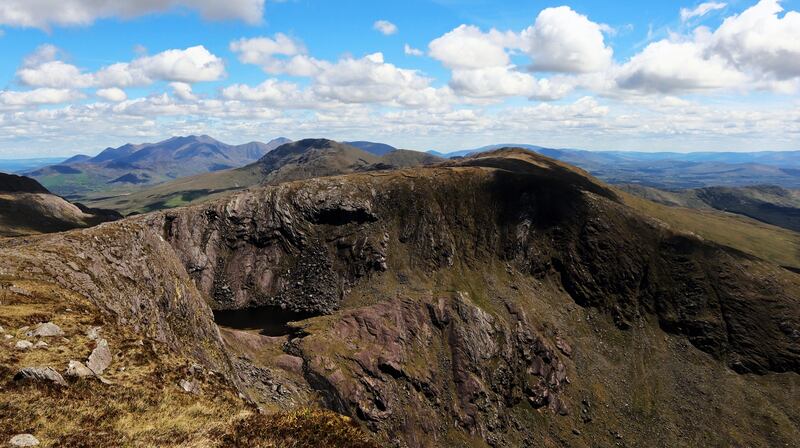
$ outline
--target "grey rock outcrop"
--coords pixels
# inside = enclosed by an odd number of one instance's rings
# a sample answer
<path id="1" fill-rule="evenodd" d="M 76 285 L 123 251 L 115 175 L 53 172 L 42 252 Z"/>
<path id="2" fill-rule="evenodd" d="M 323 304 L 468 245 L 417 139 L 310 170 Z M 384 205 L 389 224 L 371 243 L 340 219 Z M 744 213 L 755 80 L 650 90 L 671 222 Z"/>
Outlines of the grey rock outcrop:
<path id="1" fill-rule="evenodd" d="M 196 380 L 182 379 L 179 383 L 180 388 L 187 393 L 196 394 L 200 394 L 200 385 Z"/>
<path id="2" fill-rule="evenodd" d="M 79 231 L 38 236 L 28 239 L 8 239 L 0 242 L 0 257 L 5 275 L 47 282 L 88 299 L 111 319 L 110 325 L 123 325 L 140 334 L 140 338 L 152 339 L 178 354 L 182 354 L 214 370 L 225 374 L 230 371 L 230 364 L 209 306 L 190 278 L 169 244 L 160 236 L 161 230 L 152 228 L 137 220 L 128 220 Z M 77 265 L 79 270 L 70 269 L 69 263 Z"/>
<path id="3" fill-rule="evenodd" d="M 90 355 L 88 359 L 87 366 L 91 371 L 98 375 L 102 374 L 105 369 L 112 363 L 112 355 L 108 343 L 105 339 L 99 339 L 95 348 Z"/>
<path id="4" fill-rule="evenodd" d="M 38 446 L 40 442 L 36 437 L 31 434 L 17 434 L 11 438 L 9 442 L 10 446 L 19 448 L 26 447 Z"/>
<path id="5" fill-rule="evenodd" d="M 33 343 L 29 341 L 25 340 L 20 340 L 16 342 L 15 347 L 18 350 L 28 350 L 33 347 Z"/>
<path id="6" fill-rule="evenodd" d="M 48 337 L 63 336 L 64 334 L 59 326 L 51 322 L 46 322 L 38 325 L 34 330 L 30 332 L 29 336 L 38 337 Z"/>
<path id="7" fill-rule="evenodd" d="M 15 374 L 14 379 L 15 381 L 24 382 L 42 382 L 51 383 L 62 386 L 68 386 L 62 375 L 52 368 L 48 367 L 28 367 L 22 369 Z"/>
<path id="8" fill-rule="evenodd" d="M 98 339 L 100 335 L 101 327 L 99 326 L 93 326 L 88 329 L 86 333 L 87 338 L 91 340 L 96 340 Z"/>
<path id="9" fill-rule="evenodd" d="M 479 434 L 496 445 L 508 445 L 505 434 L 521 424 L 512 417 L 512 408 L 527 400 L 535 408 L 549 409 L 563 415 L 568 411 L 560 396 L 567 385 L 566 368 L 549 342 L 534 330 L 523 313 L 516 310 L 508 317 L 495 316 L 479 308 L 465 295 L 459 294 L 452 298 L 443 298 L 431 307 L 412 299 L 400 299 L 343 313 L 332 322 L 329 330 L 293 340 L 290 351 L 304 358 L 308 381 L 323 394 L 328 406 L 339 412 L 361 418 L 372 430 L 390 435 L 405 428 L 416 428 L 414 438 L 442 431 L 442 415 L 453 416 L 458 426 L 470 433 Z"/>
<path id="10" fill-rule="evenodd" d="M 95 376 L 94 372 L 79 361 L 71 360 L 67 368 L 65 375 L 69 377 L 78 378 L 82 378 Z"/>

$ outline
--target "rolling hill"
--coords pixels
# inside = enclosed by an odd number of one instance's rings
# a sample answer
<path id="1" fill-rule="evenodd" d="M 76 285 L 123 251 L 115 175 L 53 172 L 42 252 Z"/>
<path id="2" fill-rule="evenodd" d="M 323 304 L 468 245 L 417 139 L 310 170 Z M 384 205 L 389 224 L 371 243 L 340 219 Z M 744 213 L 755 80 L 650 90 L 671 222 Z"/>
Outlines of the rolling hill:
<path id="1" fill-rule="evenodd" d="M 349 142 L 343 142 L 343 143 L 357 148 L 378 156 L 383 156 L 398 149 L 388 144 L 375 142 L 365 141 L 351 141 Z"/>
<path id="2" fill-rule="evenodd" d="M 639 185 L 620 185 L 619 187 L 633 194 L 664 205 L 683 207 L 705 210 L 716 210 L 744 215 L 757 220 L 798 232 L 800 232 L 800 190 L 788 190 L 780 187 L 763 185 L 747 187 L 710 187 L 698 189 L 667 191 Z"/>

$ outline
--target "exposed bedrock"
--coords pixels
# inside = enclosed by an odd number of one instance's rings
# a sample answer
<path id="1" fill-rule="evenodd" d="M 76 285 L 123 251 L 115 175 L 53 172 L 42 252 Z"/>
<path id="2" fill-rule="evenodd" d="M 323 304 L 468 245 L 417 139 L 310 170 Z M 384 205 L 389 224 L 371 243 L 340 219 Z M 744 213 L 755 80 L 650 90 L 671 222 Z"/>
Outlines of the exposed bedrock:
<path id="1" fill-rule="evenodd" d="M 580 305 L 598 308 L 610 314 L 623 330 L 639 320 L 655 318 L 665 331 L 686 335 L 697 347 L 716 356 L 741 372 L 800 371 L 800 351 L 795 334 L 800 325 L 797 276 L 748 256 L 701 241 L 692 235 L 677 235 L 619 203 L 614 193 L 586 176 L 542 158 L 533 160 L 489 156 L 463 162 L 472 165 L 316 179 L 243 192 L 226 201 L 164 213 L 146 218 L 175 249 L 201 291 L 211 296 L 215 309 L 238 308 L 266 304 L 325 315 L 338 309 L 350 290 L 377 275 L 434 274 L 455 266 L 481 271 L 489 259 L 504 262 L 535 278 L 555 280 Z"/>
<path id="2" fill-rule="evenodd" d="M 493 445 L 507 446 L 514 445 L 504 436 L 519 429 L 520 423 L 513 418 L 511 409 L 526 402 L 535 409 L 545 409 L 565 415 L 569 410 L 559 397 L 568 380 L 566 368 L 549 342 L 531 326 L 524 313 L 517 310 L 506 319 L 495 317 L 475 305 L 463 294 L 450 298 L 432 298 L 428 300 L 396 299 L 314 321 L 303 328 L 309 335 L 292 341 L 287 349 L 304 358 L 306 376 L 310 384 L 323 393 L 327 406 L 339 412 L 359 418 L 374 431 L 381 433 L 389 440 L 402 436 L 410 446 L 430 446 L 448 431 L 453 421 L 458 428 Z"/>
<path id="3" fill-rule="evenodd" d="M 175 253 L 157 232 L 139 222 L 121 221 L 83 230 L 58 234 L 3 240 L 0 244 L 0 257 L 3 261 L 0 271 L 0 287 L 3 287 L 3 277 L 44 281 L 87 298 L 105 312 L 114 317 L 119 324 L 129 326 L 142 335 L 163 343 L 172 350 L 187 355 L 213 369 L 225 373 L 230 371 L 230 364 L 212 314 L 204 297 L 198 290 Z"/>

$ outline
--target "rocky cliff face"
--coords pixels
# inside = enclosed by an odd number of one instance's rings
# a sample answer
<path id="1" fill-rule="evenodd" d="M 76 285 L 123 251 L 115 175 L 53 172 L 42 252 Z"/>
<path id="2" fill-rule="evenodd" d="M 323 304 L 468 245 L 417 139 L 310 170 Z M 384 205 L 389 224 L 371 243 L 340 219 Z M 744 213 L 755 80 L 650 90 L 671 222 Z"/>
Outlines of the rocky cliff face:
<path id="1" fill-rule="evenodd" d="M 440 167 L 388 173 L 369 173 L 296 182 L 242 193 L 227 201 L 142 218 L 151 228 L 160 230 L 214 309 L 233 309 L 270 305 L 325 316 L 303 326 L 284 350 L 303 359 L 303 374 L 310 387 L 319 391 L 328 407 L 358 418 L 388 440 L 400 437 L 411 447 L 439 443 L 454 431 L 504 447 L 527 440 L 523 420 L 512 416 L 521 407 L 559 414 L 570 412 L 566 362 L 555 333 L 541 330 L 548 323 L 527 318 L 524 302 L 514 296 L 515 281 L 546 285 L 575 303 L 611 317 L 617 328 L 624 330 L 652 321 L 669 333 L 685 336 L 693 345 L 740 372 L 800 372 L 798 344 L 798 278 L 784 270 L 687 235 L 677 234 L 623 206 L 611 191 L 582 173 L 527 152 L 501 151 Z M 511 287 L 507 297 L 496 297 L 502 287 Z"/>
<path id="2" fill-rule="evenodd" d="M 431 274 L 458 265 L 479 270 L 487 260 L 504 261 L 536 278 L 555 278 L 576 303 L 607 311 L 622 329 L 643 316 L 653 315 L 665 330 L 686 335 L 700 348 L 727 360 L 743 371 L 798 371 L 800 358 L 790 350 L 794 342 L 781 328 L 799 326 L 791 309 L 797 305 L 797 278 L 744 255 L 668 231 L 619 204 L 612 192 L 583 174 L 527 153 L 489 153 L 453 166 L 387 174 L 367 174 L 290 183 L 238 195 L 231 200 L 205 207 L 185 209 L 148 218 L 148 224 L 163 231 L 201 290 L 213 299 L 213 307 L 236 308 L 268 304 L 321 314 L 337 311 L 349 291 L 383 272 L 423 271 Z M 771 340 L 770 348 L 752 341 Z"/>
<path id="3" fill-rule="evenodd" d="M 134 218 L 85 231 L 11 244 L 4 250 L 16 258 L 2 273 L 46 277 L 96 301 L 123 320 L 243 382 L 261 376 L 285 379 L 287 388 L 360 421 L 385 445 L 404 446 L 609 446 L 623 444 L 661 446 L 781 444 L 799 435 L 791 397 L 776 390 L 800 391 L 800 277 L 773 265 L 671 230 L 623 205 L 612 191 L 580 171 L 521 150 L 501 150 L 439 166 L 402 171 L 366 173 L 293 182 L 243 192 L 223 201 Z M 280 356 L 262 356 L 260 368 L 237 361 L 229 368 L 228 358 L 238 356 L 232 344 L 223 345 L 208 307 L 220 310 L 275 306 L 316 316 L 293 325 L 290 336 L 248 341 L 251 353 L 281 351 Z M 723 409 L 734 426 L 721 429 L 712 410 Z M 729 374 L 728 366 L 736 371 L 764 374 L 764 379 Z M 760 422 L 775 421 L 779 431 L 765 431 Z M 757 406 L 742 406 L 743 395 Z M 45 246 L 54 248 L 34 257 Z"/>
<path id="4" fill-rule="evenodd" d="M 88 299 L 122 325 L 131 327 L 136 332 L 165 344 L 175 351 L 195 359 L 220 372 L 230 371 L 229 362 L 211 312 L 203 296 L 197 289 L 178 258 L 158 233 L 140 223 L 126 221 L 75 232 L 4 240 L 0 248 L 4 262 L 0 269 L 0 276 L 49 282 Z"/>
<path id="5" fill-rule="evenodd" d="M 569 411 L 560 397 L 567 384 L 566 368 L 553 344 L 533 327 L 521 310 L 511 308 L 509 318 L 498 317 L 478 307 L 465 295 L 459 294 L 454 297 L 419 300 L 401 298 L 351 311 L 315 322 L 302 329 L 310 335 L 292 340 L 287 350 L 304 358 L 307 382 L 322 392 L 327 406 L 341 413 L 358 417 L 371 429 L 390 439 L 402 433 L 406 444 L 417 446 L 445 443 L 447 433 L 455 428 L 475 437 L 484 438 L 490 445 L 515 446 L 522 423 L 510 413 L 515 407 L 524 406 L 564 415 Z"/>

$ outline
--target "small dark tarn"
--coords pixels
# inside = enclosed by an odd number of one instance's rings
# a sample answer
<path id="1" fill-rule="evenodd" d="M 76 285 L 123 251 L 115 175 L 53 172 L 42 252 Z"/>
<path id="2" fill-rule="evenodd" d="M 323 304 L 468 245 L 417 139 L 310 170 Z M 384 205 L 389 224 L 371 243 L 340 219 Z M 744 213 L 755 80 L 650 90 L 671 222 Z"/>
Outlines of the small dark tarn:
<path id="1" fill-rule="evenodd" d="M 363 209 L 330 208 L 317 211 L 315 215 L 311 217 L 311 221 L 316 224 L 339 226 L 353 223 L 358 224 L 377 221 L 377 217 L 368 211 Z"/>
<path id="2" fill-rule="evenodd" d="M 294 334 L 296 330 L 288 326 L 288 322 L 300 321 L 314 316 L 314 313 L 302 312 L 297 312 L 280 308 L 276 306 L 264 306 L 260 307 L 240 309 L 236 310 L 218 310 L 214 311 L 214 315 L 215 321 L 219 326 L 241 330 L 260 330 L 259 333 L 266 336 L 290 336 Z"/>

